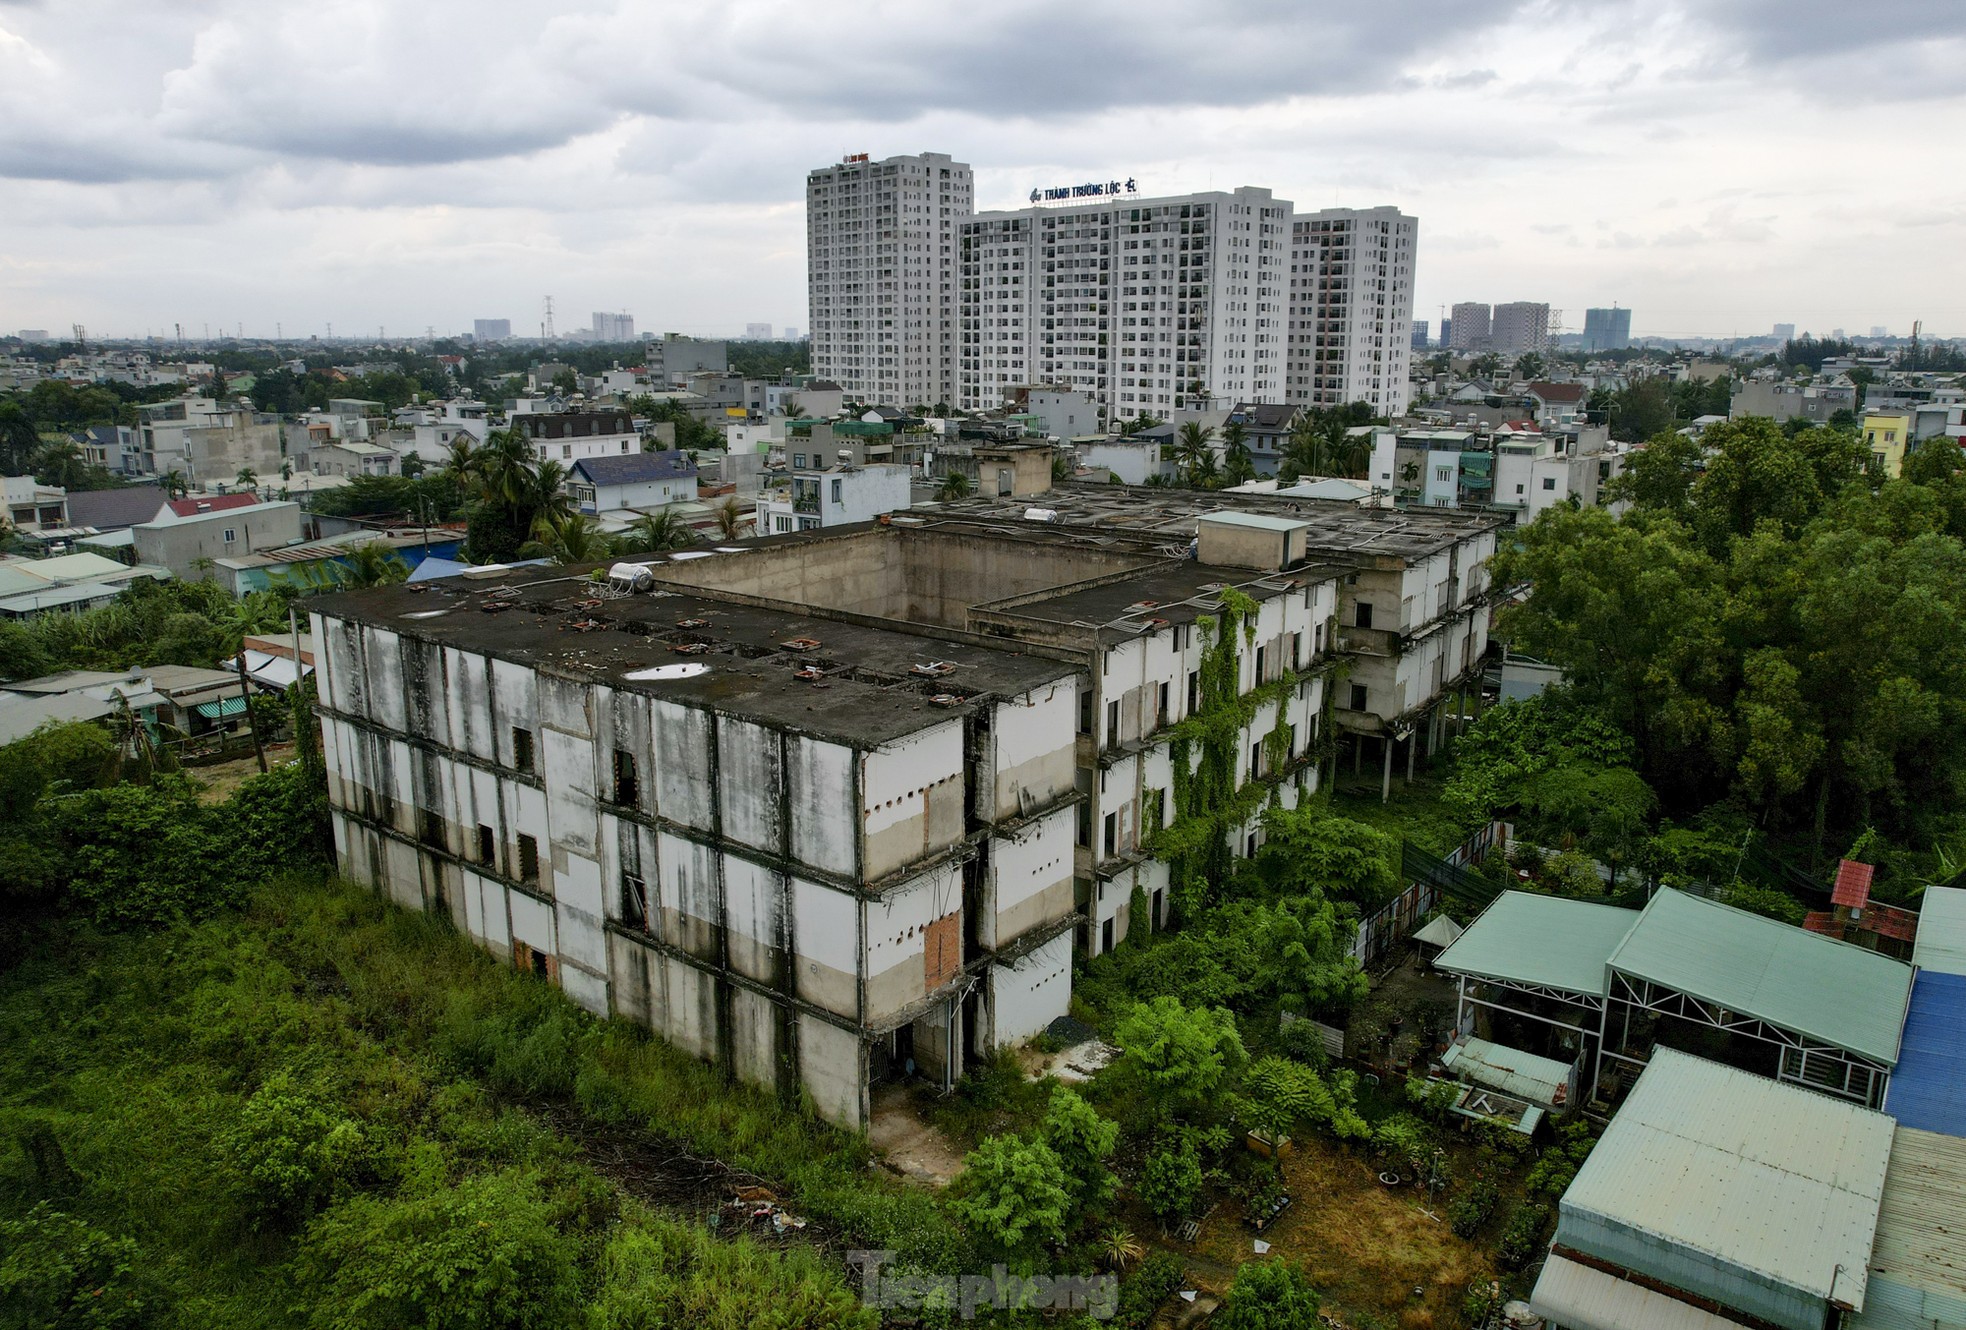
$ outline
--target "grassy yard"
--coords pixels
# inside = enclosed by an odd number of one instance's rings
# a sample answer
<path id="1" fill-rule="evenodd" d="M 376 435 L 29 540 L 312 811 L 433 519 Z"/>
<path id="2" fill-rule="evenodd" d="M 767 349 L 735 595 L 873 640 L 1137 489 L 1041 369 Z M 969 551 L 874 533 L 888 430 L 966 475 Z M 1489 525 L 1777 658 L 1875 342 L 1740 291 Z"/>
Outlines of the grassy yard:
<path id="1" fill-rule="evenodd" d="M 1205 1224 L 1195 1252 L 1209 1262 L 1228 1266 L 1253 1258 L 1255 1238 L 1271 1242 L 1273 1254 L 1302 1262 L 1331 1310 L 1353 1326 L 1427 1330 L 1461 1325 L 1460 1305 L 1468 1284 L 1493 1277 L 1492 1258 L 1485 1250 L 1452 1234 L 1441 1206 L 1409 1186 L 1385 1188 L 1368 1162 L 1326 1140 L 1312 1138 L 1293 1146 L 1282 1167 L 1295 1203 L 1259 1235 L 1248 1227 L 1234 1203 L 1223 1204 Z"/>

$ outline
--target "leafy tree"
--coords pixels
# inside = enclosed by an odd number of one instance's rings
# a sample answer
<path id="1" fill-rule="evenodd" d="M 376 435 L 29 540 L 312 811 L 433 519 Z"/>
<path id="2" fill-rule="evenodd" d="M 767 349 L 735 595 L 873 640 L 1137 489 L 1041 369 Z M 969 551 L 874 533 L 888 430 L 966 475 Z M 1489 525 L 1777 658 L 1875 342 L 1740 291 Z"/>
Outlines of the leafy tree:
<path id="1" fill-rule="evenodd" d="M 246 1103 L 234 1128 L 222 1139 L 222 1146 L 245 1179 L 249 1203 L 258 1218 L 279 1227 L 303 1222 L 347 1176 L 366 1148 L 359 1123 L 337 1110 L 331 1099 L 310 1089 L 285 1070 L 268 1078 Z"/>
<path id="2" fill-rule="evenodd" d="M 1296 896 L 1323 894 L 1369 911 L 1389 900 L 1403 886 L 1396 839 L 1363 823 L 1335 815 L 1315 805 L 1304 804 L 1293 810 L 1273 808 L 1263 812 L 1265 839 L 1254 861 L 1254 873 L 1271 891 Z"/>
<path id="3" fill-rule="evenodd" d="M 1200 1159 L 1194 1142 L 1186 1132 L 1171 1131 L 1163 1133 L 1145 1161 L 1138 1187 L 1140 1199 L 1162 1224 L 1169 1224 L 1190 1214 L 1200 1193 L 1203 1179 Z"/>
<path id="4" fill-rule="evenodd" d="M 1637 381 L 1615 393 L 1610 410 L 1611 432 L 1615 439 L 1632 442 L 1649 439 L 1671 431 L 1676 423 L 1673 398 L 1670 385 L 1663 376 L 1652 376 Z"/>
<path id="5" fill-rule="evenodd" d="M 1794 897 L 1778 889 L 1736 880 L 1719 896 L 1722 903 L 1798 926 L 1802 924 L 1807 912 L 1803 904 Z"/>
<path id="6" fill-rule="evenodd" d="M 330 567 L 334 570 L 331 574 L 340 585 L 359 588 L 398 584 L 406 581 L 410 572 L 409 566 L 383 541 L 370 541 L 353 547 Z"/>
<path id="7" fill-rule="evenodd" d="M 450 1330 L 555 1330 L 573 1322 L 579 1310 L 578 1244 L 559 1227 L 563 1217 L 543 1193 L 540 1177 L 528 1169 L 508 1168 L 396 1197 L 359 1193 L 322 1214 L 308 1229 L 297 1267 L 312 1323 L 326 1330 L 395 1330 L 406 1327 Z"/>
<path id="8" fill-rule="evenodd" d="M 968 497 L 972 489 L 972 485 L 968 477 L 963 473 L 952 471 L 944 475 L 937 487 L 935 494 L 939 502 L 953 502 Z"/>
<path id="9" fill-rule="evenodd" d="M 1119 1132 L 1118 1124 L 1102 1116 L 1074 1090 L 1062 1085 L 1053 1090 L 1042 1128 L 1042 1140 L 1054 1151 L 1065 1171 L 1075 1211 L 1102 1210 L 1111 1202 L 1118 1183 L 1109 1167 Z"/>
<path id="10" fill-rule="evenodd" d="M 1239 1266 L 1220 1311 L 1210 1323 L 1222 1330 L 1321 1330 L 1320 1299 L 1301 1265 L 1287 1260 L 1250 1260 Z"/>
<path id="11" fill-rule="evenodd" d="M 1201 1110 L 1247 1057 L 1232 1014 L 1224 1008 L 1189 1008 L 1173 997 L 1162 996 L 1136 1006 L 1117 1026 L 1114 1035 L 1123 1052 L 1118 1064 L 1122 1079 L 1134 1085 L 1153 1102 L 1177 1116 Z"/>
<path id="12" fill-rule="evenodd" d="M 1043 1141 L 1007 1134 L 988 1137 L 965 1158 L 965 1168 L 951 1188 L 951 1206 L 994 1255 L 1019 1265 L 1034 1259 L 1044 1248 L 1062 1241 L 1073 1209 L 1072 1182 L 1055 1150 Z"/>
<path id="13" fill-rule="evenodd" d="M 1608 482 L 1603 493 L 1608 501 L 1628 501 L 1644 509 L 1683 519 L 1689 508 L 1693 486 L 1704 464 L 1704 450 L 1699 442 L 1671 431 L 1652 437 L 1631 454 L 1625 471 Z"/>

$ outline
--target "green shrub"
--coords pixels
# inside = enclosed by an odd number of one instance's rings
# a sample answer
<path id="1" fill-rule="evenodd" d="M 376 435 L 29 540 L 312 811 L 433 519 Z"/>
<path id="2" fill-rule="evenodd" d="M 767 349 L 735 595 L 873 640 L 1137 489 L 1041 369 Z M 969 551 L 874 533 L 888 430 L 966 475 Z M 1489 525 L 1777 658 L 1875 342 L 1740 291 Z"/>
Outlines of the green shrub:
<path id="1" fill-rule="evenodd" d="M 1456 1236 L 1471 1240 L 1492 1216 L 1499 1201 L 1499 1194 L 1492 1182 L 1482 1179 L 1477 1181 L 1448 1208 L 1449 1225 Z"/>
<path id="2" fill-rule="evenodd" d="M 395 1198 L 360 1194 L 326 1211 L 309 1228 L 297 1267 L 310 1321 L 324 1330 L 533 1330 L 558 1330 L 572 1322 L 579 1308 L 579 1243 L 560 1228 L 561 1215 L 531 1171 L 500 1170 L 429 1191 Z"/>
<path id="3" fill-rule="evenodd" d="M 20 1219 L 0 1220 L 0 1326 L 42 1330 L 122 1330 L 143 1323 L 148 1303 L 138 1271 L 142 1258 L 133 1239 L 109 1235 L 69 1215 L 39 1204 Z"/>
<path id="4" fill-rule="evenodd" d="M 331 1192 L 338 1181 L 352 1171 L 366 1147 L 360 1125 L 337 1110 L 325 1097 L 299 1084 L 284 1070 L 272 1077 L 247 1101 L 234 1128 L 222 1138 L 222 1145 L 246 1181 L 248 1205 L 262 1222 L 285 1226 L 305 1219 Z"/>
<path id="5" fill-rule="evenodd" d="M 1141 1200 L 1164 1225 L 1186 1216 L 1193 1208 L 1202 1187 L 1202 1170 L 1196 1147 L 1183 1133 L 1171 1132 L 1164 1135 L 1145 1161 L 1138 1189 Z"/>
<path id="6" fill-rule="evenodd" d="M 1520 1269 L 1530 1261 L 1541 1248 L 1541 1240 L 1551 1214 L 1549 1206 L 1524 1202 L 1515 1208 L 1498 1241 L 1497 1248 L 1498 1260 L 1508 1269 Z"/>
<path id="7" fill-rule="evenodd" d="M 1247 1260 L 1238 1269 L 1220 1311 L 1210 1324 L 1221 1330 L 1320 1330 L 1320 1300 L 1302 1267 L 1288 1260 Z"/>
<path id="8" fill-rule="evenodd" d="M 1184 1284 L 1185 1272 L 1182 1262 L 1171 1252 L 1157 1248 L 1150 1252 L 1133 1273 L 1122 1279 L 1119 1309 L 1113 1324 L 1126 1330 L 1138 1330 L 1146 1326 L 1159 1306 Z"/>

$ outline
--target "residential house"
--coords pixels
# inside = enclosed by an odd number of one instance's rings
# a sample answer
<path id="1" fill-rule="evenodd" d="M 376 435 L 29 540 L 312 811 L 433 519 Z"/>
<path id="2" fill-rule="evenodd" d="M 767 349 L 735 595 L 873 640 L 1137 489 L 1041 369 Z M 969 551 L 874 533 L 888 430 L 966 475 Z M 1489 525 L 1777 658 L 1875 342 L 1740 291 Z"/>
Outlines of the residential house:
<path id="1" fill-rule="evenodd" d="M 623 456 L 594 456 L 573 462 L 565 487 L 583 513 L 592 516 L 619 510 L 648 510 L 698 498 L 698 473 L 696 464 L 685 452 L 673 450 L 636 452 Z"/>
<path id="2" fill-rule="evenodd" d="M 172 516 L 133 526 L 134 548 L 141 563 L 163 566 L 182 579 L 210 579 L 217 560 L 293 544 L 303 538 L 303 515 L 298 503 L 284 501 L 238 505 L 212 503 L 190 516 L 177 511 L 179 504 L 166 505 Z M 251 496 L 218 496 L 227 499 Z"/>
<path id="3" fill-rule="evenodd" d="M 756 528 L 759 534 L 779 534 L 869 521 L 883 515 L 907 509 L 912 505 L 911 468 L 892 464 L 857 466 L 850 464 L 836 468 L 794 470 L 788 487 L 761 492 L 756 505 Z"/>

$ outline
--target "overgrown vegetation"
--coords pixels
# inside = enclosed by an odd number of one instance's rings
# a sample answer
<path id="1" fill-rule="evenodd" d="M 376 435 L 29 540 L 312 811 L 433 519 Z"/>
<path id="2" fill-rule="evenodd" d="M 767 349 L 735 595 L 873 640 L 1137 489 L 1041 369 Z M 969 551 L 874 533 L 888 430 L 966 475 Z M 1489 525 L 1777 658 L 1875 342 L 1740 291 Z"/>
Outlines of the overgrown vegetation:
<path id="1" fill-rule="evenodd" d="M 1942 880 L 1965 847 L 1966 722 L 1966 472 L 1957 449 L 1931 444 L 1910 455 L 1900 480 L 1869 475 L 1855 434 L 1826 426 L 1789 432 L 1763 420 L 1739 420 L 1706 431 L 1703 460 L 1671 438 L 1648 444 L 1623 486 L 1634 506 L 1622 519 L 1598 509 L 1552 508 L 1495 559 L 1498 584 L 1529 584 L 1534 594 L 1505 612 L 1501 631 L 1522 650 L 1563 667 L 1572 686 L 1535 720 L 1558 768 L 1591 777 L 1586 802 L 1615 810 L 1614 824 L 1574 829 L 1599 852 L 1627 844 L 1651 812 L 1649 794 L 1672 828 L 1701 827 L 1740 846 L 1750 829 L 1819 874 L 1839 850 L 1875 828 L 1881 888 L 1901 897 L 1925 880 Z M 1556 802 L 1579 793 L 1578 781 L 1516 781 L 1507 792 L 1474 789 L 1458 776 L 1470 798 L 1513 796 L 1521 806 L 1556 816 Z M 1479 743 L 1508 745 L 1532 736 L 1504 735 L 1485 721 Z"/>

